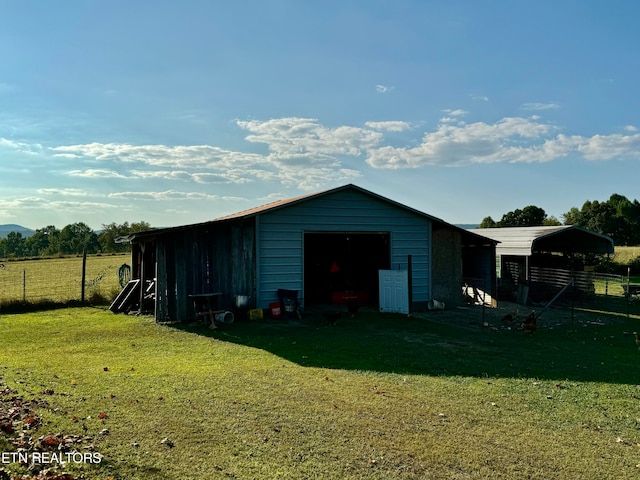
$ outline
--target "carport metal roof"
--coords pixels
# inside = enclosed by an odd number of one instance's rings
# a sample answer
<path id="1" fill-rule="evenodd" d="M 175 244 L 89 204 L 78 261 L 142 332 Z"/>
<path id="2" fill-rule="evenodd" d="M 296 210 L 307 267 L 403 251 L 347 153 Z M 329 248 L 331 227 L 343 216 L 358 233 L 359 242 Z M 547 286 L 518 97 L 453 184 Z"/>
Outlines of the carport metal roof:
<path id="1" fill-rule="evenodd" d="M 614 252 L 614 242 L 610 237 L 576 226 L 567 225 L 562 226 L 511 227 L 499 228 L 471 229 L 470 232 L 487 237 L 500 242 L 496 248 L 496 255 L 506 255 L 529 256 L 535 253 L 589 253 L 602 254 Z"/>

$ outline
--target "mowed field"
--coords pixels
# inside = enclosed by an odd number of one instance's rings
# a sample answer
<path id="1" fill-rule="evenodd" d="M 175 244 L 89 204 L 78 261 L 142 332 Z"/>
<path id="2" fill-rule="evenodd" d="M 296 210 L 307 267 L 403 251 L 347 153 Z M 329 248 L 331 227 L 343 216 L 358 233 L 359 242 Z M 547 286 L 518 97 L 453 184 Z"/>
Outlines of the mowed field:
<path id="1" fill-rule="evenodd" d="M 611 259 L 616 262 L 622 264 L 628 264 L 640 256 L 640 246 L 633 246 L 629 247 L 625 246 L 616 246 L 614 254 Z M 640 275 L 640 272 L 635 272 L 636 276 Z"/>
<path id="2" fill-rule="evenodd" d="M 604 302 L 585 309 L 548 311 L 539 319 L 539 329 L 532 336 L 500 318 L 514 306 L 489 309 L 470 307 L 409 317 L 366 311 L 338 319 L 337 326 L 329 326 L 323 316 L 305 315 L 301 321 L 237 321 L 213 331 L 201 325 L 158 325 L 150 317 L 117 315 L 101 308 L 79 308 L 0 316 L 0 417 L 12 425 L 0 430 L 0 452 L 76 451 L 99 453 L 100 463 L 83 462 L 41 466 L 30 472 L 17 463 L 2 465 L 14 475 L 35 475 L 40 467 L 69 472 L 67 479 L 311 479 L 637 479 L 640 475 L 640 353 L 631 332 L 640 330 L 638 304 L 627 317 L 624 304 L 610 306 Z"/>
<path id="3" fill-rule="evenodd" d="M 27 303 L 43 301 L 64 302 L 75 300 L 80 300 L 82 281 L 82 256 L 78 256 L 46 259 L 36 259 L 17 261 L 0 261 L 0 304 L 26 300 Z M 106 299 L 112 298 L 120 289 L 118 271 L 119 267 L 124 263 L 131 264 L 130 254 L 117 255 L 93 255 L 87 256 L 86 269 L 85 294 L 87 298 L 92 295 L 100 295 Z"/>

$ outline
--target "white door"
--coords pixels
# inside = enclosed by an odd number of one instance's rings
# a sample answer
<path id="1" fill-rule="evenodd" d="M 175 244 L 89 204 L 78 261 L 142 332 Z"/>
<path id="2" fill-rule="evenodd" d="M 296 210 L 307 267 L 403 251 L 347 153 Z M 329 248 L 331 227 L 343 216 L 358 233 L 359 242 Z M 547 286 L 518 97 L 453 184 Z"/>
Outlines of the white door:
<path id="1" fill-rule="evenodd" d="M 388 312 L 409 314 L 408 270 L 379 270 L 379 298 L 380 306 L 379 308 L 381 312 Z"/>

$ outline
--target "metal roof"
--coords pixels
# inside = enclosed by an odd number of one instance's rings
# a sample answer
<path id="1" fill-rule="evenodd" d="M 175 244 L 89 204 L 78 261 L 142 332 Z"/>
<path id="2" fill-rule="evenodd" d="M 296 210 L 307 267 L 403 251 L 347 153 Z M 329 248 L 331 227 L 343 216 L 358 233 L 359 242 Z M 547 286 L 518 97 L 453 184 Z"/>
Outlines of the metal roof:
<path id="1" fill-rule="evenodd" d="M 462 233 L 468 240 L 472 239 L 474 243 L 483 244 L 495 244 L 496 242 L 481 232 L 479 233 L 467 230 L 449 223 L 420 211 L 374 193 L 358 186 L 352 184 L 349 184 L 327 190 L 295 197 L 293 198 L 280 200 L 225 216 L 217 218 L 211 221 L 201 223 L 161 229 L 157 229 L 134 233 L 126 237 L 129 241 L 140 238 L 147 238 L 194 228 L 212 225 L 220 223 L 250 218 L 265 213 L 290 206 L 339 191 L 352 189 L 394 205 L 398 207 L 412 212 L 418 215 L 429 219 L 438 225 L 453 229 Z"/>
<path id="2" fill-rule="evenodd" d="M 510 255 L 529 256 L 533 253 L 547 252 L 552 253 L 614 253 L 614 241 L 609 237 L 580 227 L 569 225 L 557 226 L 512 227 L 498 228 L 470 229 L 471 232 L 488 237 L 500 242 L 496 249 L 497 255 Z"/>

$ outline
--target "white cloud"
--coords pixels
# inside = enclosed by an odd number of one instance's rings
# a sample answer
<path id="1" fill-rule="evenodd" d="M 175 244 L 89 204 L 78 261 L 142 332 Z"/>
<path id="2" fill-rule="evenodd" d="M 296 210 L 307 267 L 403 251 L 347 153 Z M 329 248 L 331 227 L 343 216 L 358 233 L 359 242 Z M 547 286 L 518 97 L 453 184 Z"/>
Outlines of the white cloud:
<path id="1" fill-rule="evenodd" d="M 181 192 L 174 190 L 166 190 L 168 191 L 156 192 L 124 192 L 112 193 L 107 196 L 110 198 L 132 200 L 151 200 L 155 201 L 162 200 L 215 200 L 220 198 L 219 196 L 198 192 Z"/>
<path id="2" fill-rule="evenodd" d="M 258 198 L 258 200 L 265 201 L 263 202 L 269 203 L 288 198 L 286 194 L 280 193 L 272 193 L 265 196 Z"/>
<path id="3" fill-rule="evenodd" d="M 245 132 L 245 140 L 250 143 L 264 145 L 264 153 L 229 150 L 209 145 L 186 146 L 111 144 L 92 143 L 51 148 L 54 155 L 72 156 L 75 169 L 65 172 L 71 176 L 98 179 L 155 179 L 188 184 L 241 184 L 262 181 L 305 190 L 317 190 L 332 184 L 351 182 L 362 174 L 358 165 L 389 169 L 416 168 L 431 166 L 458 166 L 487 163 L 548 162 L 571 155 L 591 161 L 618 158 L 640 158 L 640 135 L 633 126 L 624 127 L 628 135 L 596 135 L 589 137 L 559 134 L 559 128 L 543 121 L 539 115 L 525 117 L 507 117 L 493 123 L 481 122 L 465 123 L 468 112 L 462 109 L 442 110 L 446 115 L 434 129 L 425 132 L 417 144 L 414 138 L 407 138 L 404 143 L 390 145 L 390 136 L 396 143 L 404 131 L 415 130 L 416 126 L 404 121 L 368 121 L 362 126 L 327 126 L 312 118 L 287 117 L 264 120 L 236 121 L 237 125 Z M 168 190 L 159 192 L 126 192 L 114 194 L 111 198 L 144 199 L 185 199 L 218 198 L 207 194 L 187 193 Z M 6 140 L 1 145 L 27 149 L 31 146 Z M 103 168 L 94 168 L 99 162 Z"/>
<path id="4" fill-rule="evenodd" d="M 550 135 L 558 129 L 550 125 L 535 120 L 511 116 L 493 124 L 481 122 L 454 126 L 443 122 L 435 131 L 426 133 L 418 146 L 410 148 L 385 146 L 369 150 L 366 162 L 373 167 L 394 169 L 430 166 L 459 166 L 477 163 L 496 163 L 500 162 L 517 163 L 547 162 L 573 154 L 588 160 L 609 160 L 615 158 L 625 158 L 640 159 L 640 134 L 630 135 L 595 135 L 591 137 L 558 135 L 554 137 Z"/>
<path id="5" fill-rule="evenodd" d="M 465 116 L 468 112 L 462 109 L 446 109 L 442 111 L 452 117 L 456 117 Z"/>
<path id="6" fill-rule="evenodd" d="M 401 132 L 410 129 L 411 127 L 410 123 L 403 121 L 380 121 L 376 122 L 372 121 L 365 122 L 366 127 L 376 130 L 386 131 L 393 132 Z"/>
<path id="7" fill-rule="evenodd" d="M 490 163 L 514 161 L 522 158 L 523 140 L 539 138 L 551 130 L 549 125 L 537 123 L 523 118 L 505 118 L 495 124 L 488 124 L 481 122 L 456 126 L 442 123 L 436 131 L 426 133 L 420 145 L 412 148 L 398 148 L 387 146 L 371 150 L 366 162 L 377 168 L 412 168 L 428 165 L 455 166 L 476 163 Z"/>
<path id="8" fill-rule="evenodd" d="M 18 152 L 30 155 L 37 155 L 41 154 L 43 150 L 42 145 L 36 143 L 32 144 L 21 142 L 19 142 L 0 137 L 0 147 L 2 147 L 18 151 Z"/>
<path id="9" fill-rule="evenodd" d="M 571 137 L 581 141 L 575 142 L 576 150 L 582 154 L 588 160 L 610 160 L 616 158 L 627 158 L 640 159 L 640 134 L 626 135 L 615 134 L 613 135 L 595 135 L 589 138 L 577 137 Z"/>
<path id="10" fill-rule="evenodd" d="M 633 125 L 626 125 L 623 129 L 629 132 L 634 132 L 638 131 L 638 128 Z"/>
<path id="11" fill-rule="evenodd" d="M 548 110 L 552 110 L 560 108 L 559 104 L 553 103 L 543 103 L 534 102 L 530 103 L 526 103 L 522 105 L 522 109 L 526 110 L 541 111 Z"/>
<path id="12" fill-rule="evenodd" d="M 383 137 L 381 133 L 366 129 L 348 126 L 341 126 L 334 128 L 329 128 L 322 125 L 316 119 L 300 118 L 283 118 L 264 121 L 237 121 L 240 127 L 252 133 L 246 136 L 248 142 L 266 144 L 271 152 L 277 152 L 279 160 L 291 156 L 298 156 L 311 153 L 315 156 L 325 156 L 324 160 L 334 164 L 333 155 L 348 155 L 355 156 L 359 155 L 369 148 L 379 143 Z"/>
<path id="13" fill-rule="evenodd" d="M 113 209 L 118 208 L 117 205 L 101 202 L 87 202 L 57 201 L 55 202 L 48 202 L 51 209 L 55 211 L 63 211 L 70 212 L 68 211 L 89 212 L 98 212 L 108 208 Z"/>
<path id="14" fill-rule="evenodd" d="M 386 93 L 389 89 L 387 86 L 378 84 L 378 85 L 375 86 L 377 92 L 382 94 Z"/>
<path id="15" fill-rule="evenodd" d="M 153 166 L 169 166 L 175 168 L 224 168 L 230 165 L 250 165 L 261 159 L 260 155 L 241 152 L 230 151 L 207 145 L 185 146 L 144 145 L 90 143 L 90 144 L 58 146 L 50 149 L 58 154 L 73 155 L 101 160 L 107 160 L 125 163 L 138 163 Z"/>
<path id="16" fill-rule="evenodd" d="M 193 180 L 193 175 L 188 172 L 178 170 L 174 171 L 164 170 L 133 170 L 129 172 L 132 177 L 146 179 L 154 179 L 177 180 Z"/>
<path id="17" fill-rule="evenodd" d="M 119 178 L 123 179 L 127 177 L 117 172 L 112 170 L 102 169 L 88 169 L 86 170 L 72 170 L 65 173 L 70 176 L 88 178 Z"/>
<path id="18" fill-rule="evenodd" d="M 17 210 L 19 209 L 40 208 L 44 205 L 48 204 L 49 202 L 43 198 L 37 197 L 21 197 L 15 198 L 9 200 L 5 199 L 0 199 L 0 208 L 9 210 L 13 209 Z"/>
<path id="19" fill-rule="evenodd" d="M 69 188 L 45 188 L 41 189 L 37 189 L 37 193 L 44 194 L 58 195 L 75 197 L 80 196 L 86 196 L 87 192 L 83 190 L 79 189 Z"/>
<path id="20" fill-rule="evenodd" d="M 477 95 L 471 94 L 470 96 L 472 100 L 479 101 L 488 102 L 490 97 L 482 95 Z"/>
<path id="21" fill-rule="evenodd" d="M 9 200 L 0 199 L 0 211 L 38 210 L 59 212 L 60 211 L 99 211 L 108 208 L 117 208 L 112 204 L 101 202 L 77 201 L 52 201 L 39 197 L 21 197 Z"/>

